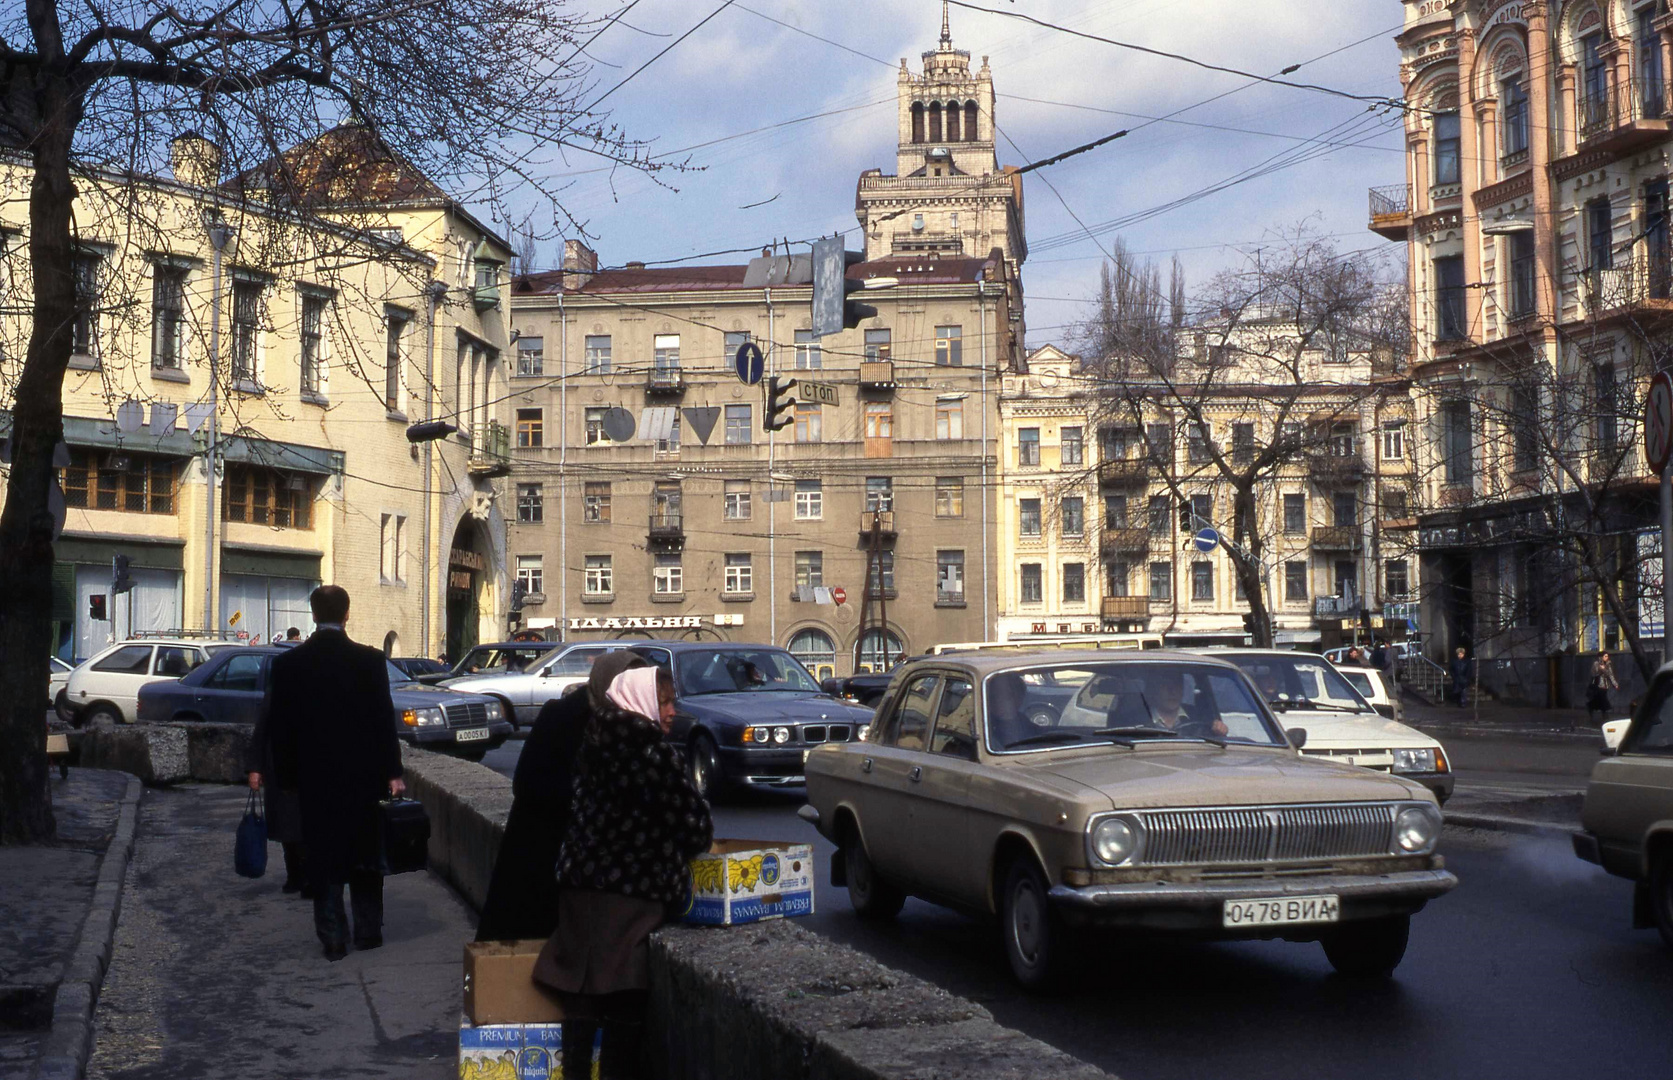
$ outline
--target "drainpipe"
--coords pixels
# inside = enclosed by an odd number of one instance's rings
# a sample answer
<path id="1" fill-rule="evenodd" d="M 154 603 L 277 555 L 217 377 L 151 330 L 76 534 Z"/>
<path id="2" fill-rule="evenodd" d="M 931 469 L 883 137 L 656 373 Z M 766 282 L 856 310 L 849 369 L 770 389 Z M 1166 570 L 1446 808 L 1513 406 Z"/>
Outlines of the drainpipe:
<path id="1" fill-rule="evenodd" d="M 235 231 L 220 219 L 216 210 L 206 223 L 208 236 L 213 248 L 211 339 L 210 343 L 208 432 L 205 455 L 206 514 L 204 566 L 203 627 L 206 634 L 218 626 L 214 605 L 217 536 L 216 521 L 216 464 L 219 434 L 218 415 L 218 376 L 216 365 L 219 355 L 223 252 Z M 132 600 L 130 596 L 129 613 L 131 621 Z"/>
<path id="2" fill-rule="evenodd" d="M 767 504 L 769 515 L 769 643 L 778 644 L 776 629 L 776 608 L 778 597 L 776 581 L 776 500 L 771 497 L 775 458 L 775 432 L 770 429 L 766 431 L 768 446 L 768 499 Z M 764 293 L 769 322 L 768 347 L 765 358 L 766 371 L 764 376 L 769 386 L 776 371 L 775 324 L 775 315 L 770 288 L 765 288 Z M 770 411 L 772 401 L 768 398 L 764 407 Z"/>
<path id="3" fill-rule="evenodd" d="M 559 484 L 560 509 L 559 612 L 559 640 L 567 640 L 567 580 L 568 572 L 567 549 L 568 530 L 567 525 L 567 382 L 569 374 L 567 364 L 567 328 L 561 280 L 558 300 L 560 339 L 560 368 L 559 373 L 560 395 L 560 435 Z"/>
<path id="4" fill-rule="evenodd" d="M 990 620 L 989 514 L 988 467 L 988 350 L 988 331 L 986 322 L 985 281 L 978 281 L 978 288 L 981 353 L 981 434 L 980 457 L 982 591 L 982 628 L 983 640 L 997 640 L 998 635 Z"/>
<path id="5" fill-rule="evenodd" d="M 421 593 L 421 627 L 420 634 L 422 654 L 429 657 L 437 654 L 431 634 L 431 592 L 435 585 L 432 564 L 432 493 L 434 441 L 425 440 L 423 454 L 424 475 L 423 490 L 423 515 L 421 573 L 424 584 Z M 429 303 L 427 326 L 424 417 L 426 421 L 433 421 L 435 406 L 434 357 L 436 320 L 447 290 L 445 283 L 434 279 L 426 288 L 425 293 Z"/>

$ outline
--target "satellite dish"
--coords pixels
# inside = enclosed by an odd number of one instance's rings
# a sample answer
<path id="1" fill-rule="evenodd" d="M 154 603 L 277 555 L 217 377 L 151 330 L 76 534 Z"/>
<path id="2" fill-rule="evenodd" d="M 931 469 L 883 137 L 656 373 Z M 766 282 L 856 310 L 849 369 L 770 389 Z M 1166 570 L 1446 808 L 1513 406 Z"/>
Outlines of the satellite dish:
<path id="1" fill-rule="evenodd" d="M 637 423 L 631 411 L 621 407 L 613 407 L 606 412 L 603 421 L 604 433 L 613 442 L 625 442 L 633 439 L 637 429 Z"/>

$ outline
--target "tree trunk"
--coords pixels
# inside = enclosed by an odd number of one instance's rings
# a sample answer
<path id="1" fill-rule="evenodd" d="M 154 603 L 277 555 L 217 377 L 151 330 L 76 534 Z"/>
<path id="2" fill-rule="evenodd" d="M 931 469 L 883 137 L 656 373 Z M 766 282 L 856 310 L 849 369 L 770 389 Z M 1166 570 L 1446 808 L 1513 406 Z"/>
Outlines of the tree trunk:
<path id="1" fill-rule="evenodd" d="M 4 509 L 0 516 L 0 651 L 0 844 L 49 842 L 55 834 L 45 748 L 46 691 L 49 678 L 53 522 L 48 506 L 48 493 L 54 483 L 53 453 L 62 436 L 62 384 L 71 350 L 76 305 L 73 269 L 71 144 L 84 102 L 62 76 L 46 75 L 37 87 L 42 124 L 30 148 L 34 170 L 31 189 L 29 245 L 35 296 L 33 325 L 12 413 L 12 463 Z"/>
<path id="2" fill-rule="evenodd" d="M 1266 601 L 1261 573 L 1261 559 L 1263 548 L 1259 528 L 1258 509 L 1252 486 L 1234 488 L 1234 542 L 1233 563 L 1250 609 L 1247 617 L 1252 646 L 1269 650 L 1273 646 L 1274 634 L 1271 614 Z M 1237 552 L 1247 552 L 1246 557 Z"/>

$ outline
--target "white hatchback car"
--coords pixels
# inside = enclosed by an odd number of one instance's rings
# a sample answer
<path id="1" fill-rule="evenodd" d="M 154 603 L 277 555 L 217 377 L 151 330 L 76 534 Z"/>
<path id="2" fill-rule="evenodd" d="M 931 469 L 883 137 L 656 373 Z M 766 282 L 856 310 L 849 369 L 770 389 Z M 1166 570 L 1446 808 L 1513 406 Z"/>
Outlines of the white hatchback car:
<path id="1" fill-rule="evenodd" d="M 1387 678 L 1383 672 L 1375 668 L 1338 666 L 1337 670 L 1341 673 L 1378 713 L 1389 719 L 1404 723 L 1403 702 L 1391 692 Z"/>
<path id="2" fill-rule="evenodd" d="M 154 681 L 181 678 L 218 651 L 239 646 L 229 642 L 205 642 L 160 638 L 121 641 L 96 654 L 71 672 L 65 690 L 65 709 L 70 715 L 66 718 L 78 726 L 129 723 L 137 719 L 137 695 L 140 687 Z"/>

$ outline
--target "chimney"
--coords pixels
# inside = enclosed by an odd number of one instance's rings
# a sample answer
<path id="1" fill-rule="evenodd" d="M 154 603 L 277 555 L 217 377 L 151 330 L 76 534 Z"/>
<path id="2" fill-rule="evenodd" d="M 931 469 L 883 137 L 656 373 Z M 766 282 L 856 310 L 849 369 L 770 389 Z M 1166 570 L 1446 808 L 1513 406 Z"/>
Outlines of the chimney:
<path id="1" fill-rule="evenodd" d="M 643 270 L 646 268 L 646 264 L 642 261 L 630 261 L 625 264 L 625 268 L 629 270 Z"/>
<path id="2" fill-rule="evenodd" d="M 173 178 L 183 185 L 208 188 L 218 186 L 222 160 L 221 151 L 215 144 L 194 131 L 188 130 L 170 141 L 170 162 Z"/>
<path id="3" fill-rule="evenodd" d="M 566 289 L 577 289 L 583 286 L 597 270 L 597 254 L 579 240 L 565 240 L 561 268 L 564 272 L 562 276 L 562 286 Z"/>

